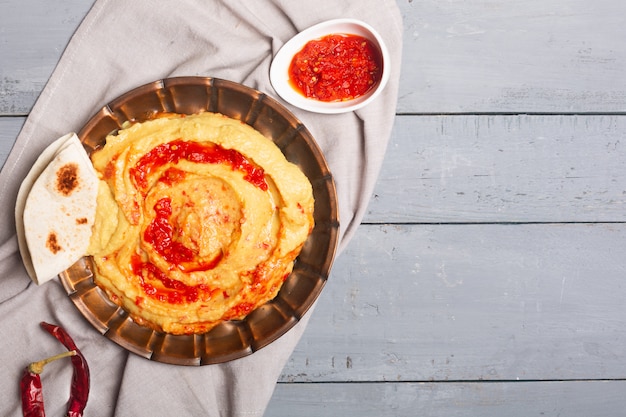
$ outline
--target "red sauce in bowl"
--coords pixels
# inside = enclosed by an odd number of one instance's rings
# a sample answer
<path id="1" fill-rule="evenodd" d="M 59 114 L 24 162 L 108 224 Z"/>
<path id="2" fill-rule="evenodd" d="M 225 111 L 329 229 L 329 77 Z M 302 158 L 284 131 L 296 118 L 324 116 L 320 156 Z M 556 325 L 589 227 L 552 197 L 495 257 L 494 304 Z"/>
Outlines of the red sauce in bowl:
<path id="1" fill-rule="evenodd" d="M 294 88 L 306 97 L 328 102 L 350 100 L 364 95 L 380 81 L 383 65 L 381 55 L 377 47 L 369 40 L 361 36 L 342 34 L 333 34 L 308 42 L 292 59 L 289 69 L 290 82 Z"/>

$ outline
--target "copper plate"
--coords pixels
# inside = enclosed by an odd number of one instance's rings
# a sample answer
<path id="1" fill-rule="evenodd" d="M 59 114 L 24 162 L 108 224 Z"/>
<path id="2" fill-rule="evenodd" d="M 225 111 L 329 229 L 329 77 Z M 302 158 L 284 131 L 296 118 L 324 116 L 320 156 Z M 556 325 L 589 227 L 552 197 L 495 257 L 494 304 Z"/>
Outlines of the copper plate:
<path id="1" fill-rule="evenodd" d="M 94 284 L 92 259 L 85 257 L 60 275 L 61 281 L 73 302 L 88 321 L 101 333 L 127 350 L 151 360 L 178 365 L 204 365 L 224 362 L 246 356 L 274 341 L 295 325 L 315 301 L 326 282 L 334 259 L 339 233 L 338 207 L 334 182 L 322 153 L 311 134 L 295 116 L 275 100 L 260 92 L 240 84 L 215 78 L 195 77 L 180 77 L 156 81 L 130 91 L 104 107 L 92 117 L 78 134 L 88 152 L 102 146 L 107 135 L 121 128 L 125 121 L 142 121 L 162 112 L 191 114 L 203 111 L 217 112 L 245 122 L 275 142 L 289 160 L 299 166 L 312 183 L 315 200 L 314 216 L 315 226 L 295 264 L 292 274 L 288 277 L 276 298 L 253 311 L 244 320 L 224 322 L 205 334 L 193 335 L 175 335 L 160 333 L 136 324 L 123 309 L 112 303 L 101 289 Z"/>

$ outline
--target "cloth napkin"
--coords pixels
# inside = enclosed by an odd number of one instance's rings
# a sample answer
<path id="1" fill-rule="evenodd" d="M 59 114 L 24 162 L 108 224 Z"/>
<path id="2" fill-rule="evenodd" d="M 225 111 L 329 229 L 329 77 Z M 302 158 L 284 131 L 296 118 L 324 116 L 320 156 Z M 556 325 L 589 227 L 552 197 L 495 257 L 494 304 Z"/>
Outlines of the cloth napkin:
<path id="1" fill-rule="evenodd" d="M 57 279 L 39 287 L 30 281 L 22 265 L 17 246 L 13 213 L 18 187 L 36 158 L 47 145 L 64 134 L 77 131 L 101 107 L 126 91 L 155 80 L 176 76 L 208 76 L 236 81 L 278 98 L 269 81 L 268 73 L 272 58 L 281 46 L 299 31 L 327 19 L 349 17 L 363 20 L 380 32 L 390 50 L 391 77 L 383 94 L 369 105 L 353 113 L 338 115 L 322 115 L 299 110 L 287 105 L 309 129 L 323 150 L 337 184 L 341 224 L 339 255 L 346 246 L 362 219 L 382 162 L 393 124 L 397 98 L 402 46 L 402 21 L 396 2 L 392 0 L 357 0 L 342 2 L 330 0 L 283 1 L 259 0 L 161 0 L 97 0 L 76 31 L 22 129 L 0 175 L 0 204 L 4 213 L 0 225 L 0 359 L 4 368 L 0 378 L 3 399 L 0 403 L 0 416 L 21 415 L 19 381 L 22 368 L 31 361 L 58 353 L 63 347 L 38 327 L 41 320 L 56 323 L 66 328 L 86 356 L 91 368 L 92 386 L 86 416 L 262 416 L 271 397 L 277 380 L 305 328 L 313 309 L 291 330 L 277 341 L 247 357 L 223 364 L 198 367 L 177 366 L 153 362 L 130 353 L 104 337 L 85 320 L 67 296 Z M 51 365 L 42 377 L 48 415 L 64 415 L 71 376 L 71 367 Z"/>

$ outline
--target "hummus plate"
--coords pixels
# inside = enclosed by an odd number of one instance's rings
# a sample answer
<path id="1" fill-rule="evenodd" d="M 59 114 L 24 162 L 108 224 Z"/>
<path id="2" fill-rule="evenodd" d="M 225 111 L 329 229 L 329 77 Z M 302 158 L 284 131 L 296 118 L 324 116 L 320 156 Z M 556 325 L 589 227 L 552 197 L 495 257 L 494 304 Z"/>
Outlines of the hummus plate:
<path id="1" fill-rule="evenodd" d="M 321 151 L 306 127 L 274 99 L 256 90 L 230 81 L 204 77 L 180 77 L 159 80 L 132 90 L 105 106 L 92 117 L 77 135 L 88 152 L 101 148 L 107 135 L 122 128 L 126 122 L 142 122 L 162 113 L 195 114 L 204 111 L 219 113 L 246 123 L 274 142 L 289 161 L 297 165 L 312 184 L 315 202 L 314 211 L 315 225 L 295 262 L 293 270 L 274 299 L 255 309 L 242 320 L 225 321 L 205 333 L 184 335 L 163 333 L 135 323 L 128 312 L 109 300 L 105 292 L 94 283 L 92 258 L 84 257 L 60 275 L 65 290 L 84 317 L 105 336 L 131 352 L 155 361 L 179 365 L 204 365 L 224 362 L 246 356 L 268 345 L 293 327 L 313 304 L 326 282 L 334 259 L 339 233 L 338 209 L 334 181 Z"/>

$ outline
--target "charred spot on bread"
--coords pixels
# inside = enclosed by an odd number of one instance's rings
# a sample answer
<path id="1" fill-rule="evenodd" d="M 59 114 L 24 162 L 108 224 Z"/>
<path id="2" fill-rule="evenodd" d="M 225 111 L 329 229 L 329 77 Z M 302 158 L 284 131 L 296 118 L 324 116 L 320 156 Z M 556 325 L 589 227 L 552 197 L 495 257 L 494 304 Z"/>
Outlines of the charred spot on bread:
<path id="1" fill-rule="evenodd" d="M 46 240 L 46 247 L 54 254 L 56 254 L 62 250 L 62 248 L 59 243 L 58 241 L 57 234 L 53 231 L 51 231 L 48 235 L 47 239 Z"/>
<path id="2" fill-rule="evenodd" d="M 79 171 L 78 164 L 74 163 L 67 163 L 58 170 L 56 174 L 56 189 L 60 194 L 64 196 L 69 196 L 79 185 L 78 169 Z"/>

